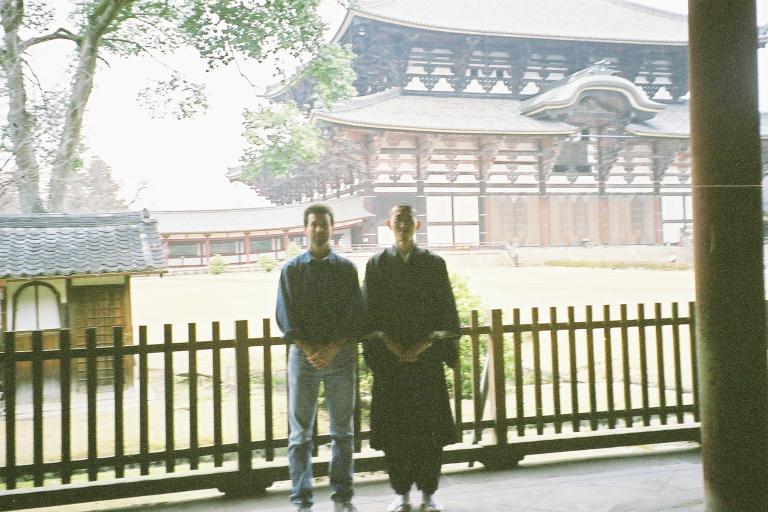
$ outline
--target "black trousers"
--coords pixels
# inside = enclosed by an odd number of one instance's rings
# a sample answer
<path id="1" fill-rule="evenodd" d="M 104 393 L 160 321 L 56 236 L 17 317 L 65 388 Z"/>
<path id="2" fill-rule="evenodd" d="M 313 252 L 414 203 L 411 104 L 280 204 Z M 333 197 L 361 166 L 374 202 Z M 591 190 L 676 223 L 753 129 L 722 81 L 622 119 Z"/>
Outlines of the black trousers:
<path id="1" fill-rule="evenodd" d="M 437 490 L 441 470 L 442 446 L 436 443 L 432 435 L 424 437 L 413 438 L 384 450 L 386 467 L 388 472 L 390 485 L 397 494 L 407 494 L 414 483 L 420 491 L 431 494 Z"/>

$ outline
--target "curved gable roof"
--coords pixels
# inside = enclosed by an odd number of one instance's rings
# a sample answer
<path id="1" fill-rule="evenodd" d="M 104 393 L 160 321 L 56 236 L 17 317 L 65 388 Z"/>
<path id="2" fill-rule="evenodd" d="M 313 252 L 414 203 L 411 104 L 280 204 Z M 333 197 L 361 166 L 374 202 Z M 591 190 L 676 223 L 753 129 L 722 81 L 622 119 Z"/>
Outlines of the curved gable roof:
<path id="1" fill-rule="evenodd" d="M 532 38 L 680 45 L 687 45 L 687 16 L 642 6 L 626 0 L 474 0 L 470 8 L 465 0 L 362 0 L 359 5 L 350 10 L 335 39 L 340 39 L 355 16 L 426 29 L 444 31 Z"/>

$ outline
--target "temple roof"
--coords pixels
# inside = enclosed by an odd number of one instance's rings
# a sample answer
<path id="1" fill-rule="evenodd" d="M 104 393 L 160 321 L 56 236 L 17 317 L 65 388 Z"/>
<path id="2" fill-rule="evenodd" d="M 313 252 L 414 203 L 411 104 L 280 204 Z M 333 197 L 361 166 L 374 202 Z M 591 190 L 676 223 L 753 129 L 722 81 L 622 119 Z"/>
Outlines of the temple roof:
<path id="1" fill-rule="evenodd" d="M 419 28 L 452 32 L 548 39 L 687 45 L 687 18 L 683 15 L 642 6 L 626 0 L 501 0 L 474 0 L 470 8 L 465 0 L 360 0 L 358 4 L 349 11 L 335 39 L 340 39 L 355 16 Z"/>
<path id="2" fill-rule="evenodd" d="M 680 102 L 682 103 L 666 105 L 666 108 L 657 114 L 654 118 L 644 122 L 632 123 L 625 128 L 627 132 L 638 136 L 657 137 L 686 138 L 690 138 L 690 123 L 689 102 Z M 760 130 L 761 138 L 768 138 L 768 112 L 760 112 L 760 119 L 761 123 Z"/>
<path id="3" fill-rule="evenodd" d="M 366 127 L 417 131 L 506 134 L 570 134 L 576 131 L 574 127 L 563 122 L 533 119 L 520 114 L 520 101 L 501 98 L 434 97 L 436 96 L 402 94 L 401 89 L 393 88 L 383 92 L 355 98 L 338 105 L 328 112 L 318 112 L 313 115 L 314 121 L 326 121 L 337 124 Z"/>
<path id="4" fill-rule="evenodd" d="M 264 232 L 303 229 L 303 211 L 309 204 L 296 204 L 285 206 L 214 210 L 164 211 L 153 212 L 153 216 L 158 219 L 158 229 L 162 234 L 249 232 L 255 234 Z M 373 216 L 363 206 L 363 198 L 355 196 L 346 198 L 321 201 L 333 208 L 335 225 L 353 223 Z"/>
<path id="5" fill-rule="evenodd" d="M 161 239 L 158 235 L 156 221 L 145 211 L 105 214 L 0 214 L 0 278 L 107 274 L 120 273 L 146 273 L 162 271 L 164 264 Z"/>

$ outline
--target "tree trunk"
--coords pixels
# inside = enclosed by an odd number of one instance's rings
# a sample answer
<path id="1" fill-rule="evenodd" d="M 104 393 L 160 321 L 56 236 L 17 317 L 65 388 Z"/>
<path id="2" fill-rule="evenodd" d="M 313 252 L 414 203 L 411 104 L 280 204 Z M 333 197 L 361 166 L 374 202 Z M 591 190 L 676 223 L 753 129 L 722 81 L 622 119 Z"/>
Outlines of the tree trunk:
<path id="1" fill-rule="evenodd" d="M 83 115 L 93 86 L 93 82 L 101 39 L 118 13 L 134 0 L 103 0 L 94 11 L 80 45 L 78 64 L 74 75 L 72 89 L 66 112 L 62 133 L 56 153 L 49 185 L 48 207 L 49 211 L 61 211 L 63 207 L 68 178 L 72 174 L 83 121 Z"/>
<path id="2" fill-rule="evenodd" d="M 0 21 L 4 29 L 4 52 L 2 56 L 2 66 L 6 76 L 9 106 L 7 117 L 14 158 L 16 164 L 13 176 L 14 183 L 18 190 L 21 209 L 27 213 L 36 213 L 44 211 L 39 188 L 39 170 L 35 155 L 33 137 L 34 119 L 26 109 L 27 98 L 22 71 L 22 43 L 18 31 L 23 14 L 23 3 L 19 0 L 3 0 L 0 6 Z"/>

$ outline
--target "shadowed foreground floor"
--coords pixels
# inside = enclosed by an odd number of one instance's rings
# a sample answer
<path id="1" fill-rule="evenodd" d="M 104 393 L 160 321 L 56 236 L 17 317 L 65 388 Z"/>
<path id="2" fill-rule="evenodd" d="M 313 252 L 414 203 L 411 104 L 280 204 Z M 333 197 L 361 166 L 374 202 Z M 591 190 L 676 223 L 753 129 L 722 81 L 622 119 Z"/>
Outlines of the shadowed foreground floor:
<path id="1" fill-rule="evenodd" d="M 445 467 L 438 496 L 449 512 L 691 512 L 704 511 L 702 473 L 698 447 L 690 442 L 672 445 L 661 445 L 611 450 L 529 457 L 516 469 L 490 472 L 481 467 L 467 468 L 466 463 Z M 269 512 L 290 511 L 287 481 L 277 484 L 264 496 L 257 498 L 228 498 L 214 490 L 183 493 L 56 507 L 57 512 L 111 511 L 118 512 Z M 356 476 L 356 504 L 360 512 L 383 512 L 392 495 L 383 472 Z M 317 486 L 315 512 L 332 512 L 332 507 L 328 497 L 327 480 L 321 478 Z M 41 512 L 53 512 L 53 508 L 34 509 Z"/>

